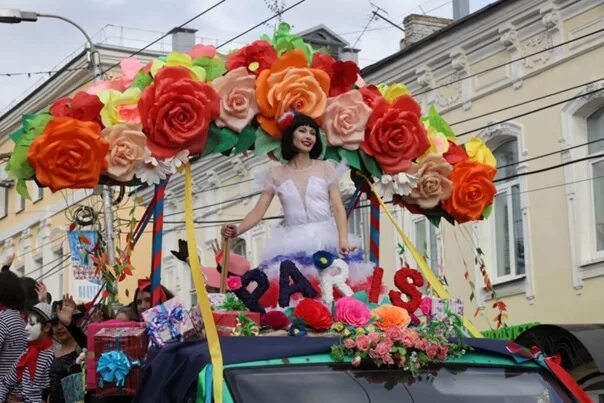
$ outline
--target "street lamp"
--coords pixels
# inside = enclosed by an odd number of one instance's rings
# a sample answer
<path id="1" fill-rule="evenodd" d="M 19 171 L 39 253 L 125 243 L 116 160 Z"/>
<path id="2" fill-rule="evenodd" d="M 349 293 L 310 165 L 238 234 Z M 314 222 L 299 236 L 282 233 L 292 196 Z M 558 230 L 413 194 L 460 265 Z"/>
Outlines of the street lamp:
<path id="1" fill-rule="evenodd" d="M 92 73 L 97 80 L 101 78 L 102 74 L 99 54 L 91 38 L 80 25 L 69 19 L 58 15 L 37 13 L 15 9 L 0 8 L 0 23 L 36 22 L 40 18 L 50 18 L 62 20 L 77 28 L 85 37 L 88 45 L 89 58 Z M 115 260 L 115 254 L 113 238 L 114 237 L 113 230 L 112 193 L 109 186 L 104 185 L 102 190 L 106 235 L 107 252 L 109 263 L 113 264 Z"/>

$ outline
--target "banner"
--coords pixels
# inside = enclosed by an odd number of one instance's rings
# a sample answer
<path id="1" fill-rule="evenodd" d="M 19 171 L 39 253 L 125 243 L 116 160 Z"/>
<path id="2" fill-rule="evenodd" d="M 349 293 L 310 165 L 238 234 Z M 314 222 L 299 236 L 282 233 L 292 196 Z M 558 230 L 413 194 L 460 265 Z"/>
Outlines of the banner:
<path id="1" fill-rule="evenodd" d="M 101 286 L 101 282 L 99 278 L 95 273 L 94 263 L 91 255 L 99 240 L 99 236 L 97 231 L 89 230 L 81 230 L 79 231 L 69 231 L 67 232 L 74 278 L 72 291 L 76 300 L 92 300 Z"/>

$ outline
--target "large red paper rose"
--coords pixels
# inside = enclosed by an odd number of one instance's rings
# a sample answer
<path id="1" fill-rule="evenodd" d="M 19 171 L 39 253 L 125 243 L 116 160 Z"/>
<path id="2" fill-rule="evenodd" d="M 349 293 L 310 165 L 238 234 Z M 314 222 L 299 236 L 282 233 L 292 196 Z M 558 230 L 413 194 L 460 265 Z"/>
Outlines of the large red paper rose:
<path id="1" fill-rule="evenodd" d="M 148 138 L 147 145 L 154 156 L 161 158 L 172 157 L 180 151 L 186 149 L 192 154 L 202 151 L 207 140 L 209 124 L 220 114 L 220 98 L 213 88 L 206 84 L 193 79 L 189 70 L 183 67 L 170 66 L 162 68 L 156 75 L 153 83 L 145 89 L 138 104 L 144 131 Z"/>
<path id="2" fill-rule="evenodd" d="M 374 85 L 369 85 L 359 89 L 363 97 L 364 102 L 372 109 L 376 107 L 378 103 L 384 99 L 378 88 Z"/>
<path id="3" fill-rule="evenodd" d="M 262 40 L 257 40 L 233 53 L 227 56 L 226 68 L 230 71 L 240 67 L 246 67 L 250 73 L 257 75 L 264 70 L 270 68 L 277 58 L 277 52 L 269 42 Z"/>
<path id="4" fill-rule="evenodd" d="M 83 121 L 93 121 L 101 124 L 100 116 L 100 112 L 104 105 L 96 95 L 92 95 L 82 91 L 76 94 L 73 98 L 67 97 L 61 98 L 55 101 L 51 106 L 49 110 L 51 115 L 58 117 L 69 117 Z"/>
<path id="5" fill-rule="evenodd" d="M 447 152 L 443 154 L 443 158 L 452 165 L 455 165 L 460 162 L 467 160 L 468 156 L 463 147 L 454 143 L 449 140 L 449 148 Z"/>
<path id="6" fill-rule="evenodd" d="M 333 322 L 330 312 L 323 304 L 315 300 L 305 298 L 300 301 L 294 310 L 294 316 L 303 319 L 308 326 L 313 329 L 319 331 L 325 331 L 329 329 Z"/>
<path id="7" fill-rule="evenodd" d="M 349 91 L 353 88 L 356 82 L 359 71 L 357 64 L 352 61 L 337 61 L 329 55 L 321 53 L 314 53 L 311 67 L 323 70 L 330 76 L 330 84 L 329 97 L 334 97 Z"/>
<path id="8" fill-rule="evenodd" d="M 420 120 L 421 110 L 419 105 L 410 95 L 403 95 L 396 99 L 391 106 L 384 98 L 376 100 L 373 112 L 368 122 L 365 140 L 361 145 L 361 149 L 366 153 L 375 158 L 385 174 L 393 175 L 408 170 L 413 160 L 424 154 L 430 146 L 426 130 Z"/>

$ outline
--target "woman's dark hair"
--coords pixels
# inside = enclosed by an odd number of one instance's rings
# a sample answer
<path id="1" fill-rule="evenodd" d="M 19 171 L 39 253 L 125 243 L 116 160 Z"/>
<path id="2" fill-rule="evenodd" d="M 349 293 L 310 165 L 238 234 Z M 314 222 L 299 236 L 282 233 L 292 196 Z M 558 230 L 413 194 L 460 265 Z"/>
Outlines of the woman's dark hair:
<path id="1" fill-rule="evenodd" d="M 322 152 L 322 146 L 320 134 L 320 128 L 316 121 L 307 115 L 300 114 L 296 114 L 292 122 L 282 133 L 281 148 L 282 157 L 286 160 L 292 159 L 298 152 L 293 143 L 294 138 L 293 134 L 296 129 L 301 126 L 308 126 L 315 130 L 316 136 L 316 140 L 314 145 L 310 152 L 310 157 L 313 159 L 318 159 Z"/>
<path id="2" fill-rule="evenodd" d="M 23 311 L 25 307 L 26 296 L 26 292 L 20 279 L 16 274 L 8 270 L 0 272 L 0 304 L 10 309 L 21 311 Z"/>
<path id="3" fill-rule="evenodd" d="M 132 314 L 133 320 L 139 322 L 144 320 L 138 313 L 137 304 L 137 298 L 140 292 L 147 292 L 151 293 L 150 285 L 142 289 L 136 288 L 133 299 L 131 303 L 126 306 L 130 308 Z M 166 296 L 165 300 L 159 301 L 163 303 L 166 300 L 172 299 L 175 295 L 162 285 L 162 288 Z"/>

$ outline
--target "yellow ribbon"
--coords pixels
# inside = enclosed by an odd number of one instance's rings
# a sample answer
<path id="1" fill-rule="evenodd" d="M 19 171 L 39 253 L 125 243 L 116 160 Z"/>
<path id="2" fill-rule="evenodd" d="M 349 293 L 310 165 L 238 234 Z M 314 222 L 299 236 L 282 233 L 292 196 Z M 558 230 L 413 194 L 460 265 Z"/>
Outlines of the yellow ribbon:
<path id="1" fill-rule="evenodd" d="M 213 394 L 215 402 L 222 402 L 223 368 L 223 360 L 217 331 L 203 277 L 196 245 L 197 245 L 194 227 L 194 223 L 192 205 L 192 181 L 190 164 L 188 162 L 185 166 L 185 222 L 188 248 L 189 262 L 196 291 L 198 304 L 205 328 L 212 366 Z"/>
<path id="2" fill-rule="evenodd" d="M 392 214 L 380 196 L 376 191 L 370 179 L 365 177 L 366 180 L 379 203 L 384 210 L 387 216 L 399 234 L 405 246 L 410 252 L 425 278 L 440 299 L 450 299 L 450 294 L 444 287 L 430 268 L 426 261 L 406 235 L 400 225 L 397 223 Z M 483 337 L 482 335 L 474 325 L 464 316 L 463 320 L 465 326 L 472 335 L 477 338 Z"/>

